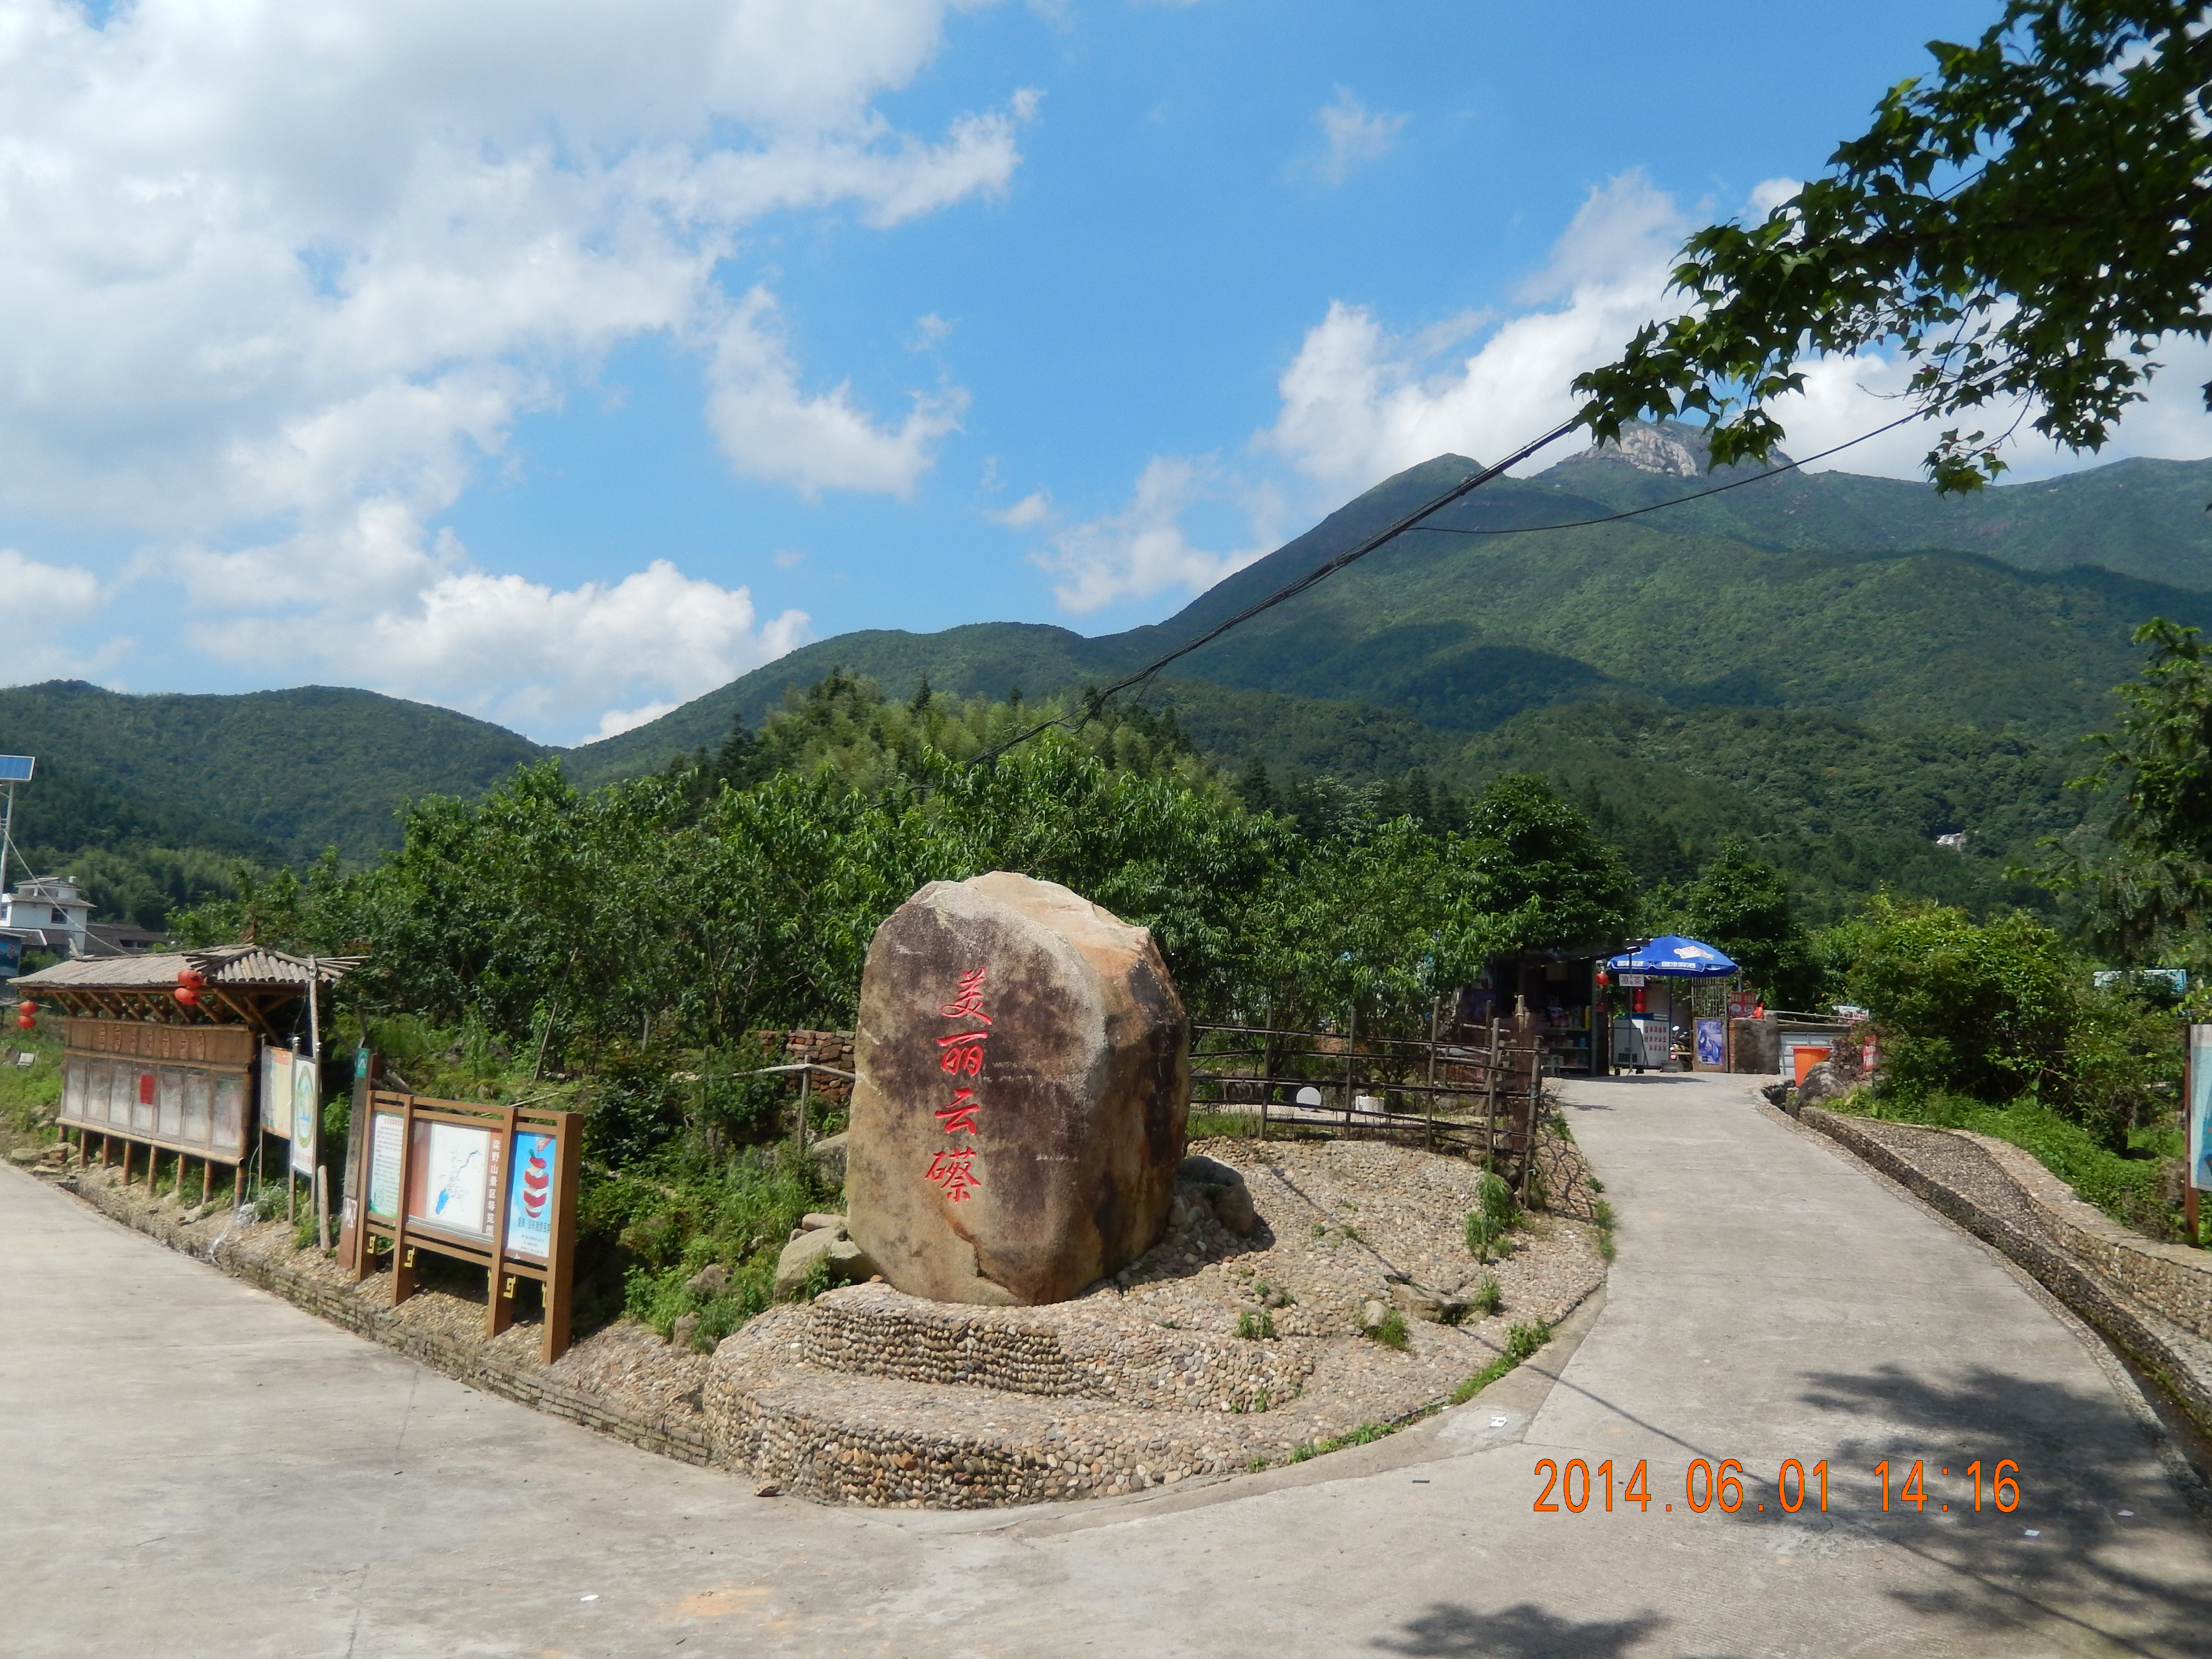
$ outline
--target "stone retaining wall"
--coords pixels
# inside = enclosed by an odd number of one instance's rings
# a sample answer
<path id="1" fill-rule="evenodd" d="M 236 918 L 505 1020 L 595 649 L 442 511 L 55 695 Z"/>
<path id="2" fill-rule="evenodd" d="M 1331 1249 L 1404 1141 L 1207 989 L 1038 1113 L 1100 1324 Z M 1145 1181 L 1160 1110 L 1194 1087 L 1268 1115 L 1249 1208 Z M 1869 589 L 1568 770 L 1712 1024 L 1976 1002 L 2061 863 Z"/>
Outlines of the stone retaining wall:
<path id="1" fill-rule="evenodd" d="M 1261 1399 L 1285 1401 L 1298 1394 L 1314 1364 L 1310 1342 L 1294 1339 L 1263 1343 L 1170 1329 L 1133 1335 L 1124 1324 L 1088 1329 L 1101 1316 L 1097 1304 L 1079 1301 L 1017 1310 L 924 1302 L 884 1285 L 867 1284 L 827 1292 L 811 1303 L 801 1344 L 805 1361 L 833 1371 L 940 1384 L 966 1384 L 1047 1397 L 1077 1396 L 1156 1409 L 1245 1411 Z"/>
<path id="2" fill-rule="evenodd" d="M 823 1031 L 793 1029 L 787 1030 L 762 1030 L 750 1034 L 782 1058 L 777 1063 L 811 1063 L 850 1073 L 854 1070 L 854 1035 L 849 1031 Z M 846 1079 L 815 1073 L 811 1078 L 810 1092 L 826 1100 L 842 1103 L 849 1099 L 852 1086 Z"/>
<path id="3" fill-rule="evenodd" d="M 2212 1267 L 2190 1251 L 2132 1235 L 2083 1203 L 2026 1152 L 1972 1133 L 1856 1118 L 1808 1106 L 1799 1115 L 1804 1125 L 1826 1135 L 1970 1231 L 1997 1248 L 2148 1372 L 2202 1431 L 2212 1435 Z M 1944 1140 L 1976 1152 L 2003 1188 L 1994 1194 L 1980 1182 L 1941 1169 Z"/>

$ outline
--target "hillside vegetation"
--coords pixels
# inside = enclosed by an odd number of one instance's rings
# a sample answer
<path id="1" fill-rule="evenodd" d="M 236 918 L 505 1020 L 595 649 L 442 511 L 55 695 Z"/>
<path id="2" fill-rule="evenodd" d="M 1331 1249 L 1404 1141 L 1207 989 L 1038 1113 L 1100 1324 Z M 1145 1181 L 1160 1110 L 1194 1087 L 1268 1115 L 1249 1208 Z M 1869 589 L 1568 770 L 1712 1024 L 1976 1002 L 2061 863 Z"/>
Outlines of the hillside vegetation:
<path id="1" fill-rule="evenodd" d="M 1530 480 L 1499 479 L 1415 533 L 1188 659 L 1136 695 L 1226 777 L 1256 761 L 1277 781 L 1402 785 L 1414 775 L 1465 794 L 1520 770 L 1542 774 L 1599 818 L 1647 881 L 1685 881 L 1724 835 L 1747 836 L 1787 871 L 1815 914 L 1838 914 L 1883 881 L 1980 913 L 2000 901 L 2048 902 L 2003 876 L 2042 837 L 2077 825 L 2087 802 L 2062 787 L 2087 760 L 2079 739 L 2112 720 L 2112 689 L 2136 669 L 2130 629 L 2154 614 L 2191 623 L 2212 609 L 2212 463 L 2131 462 L 1948 501 L 1915 483 L 1838 474 L 1788 474 L 1624 522 L 1547 529 L 1710 489 L 1693 434 L 1668 427 L 1643 433 L 1631 451 L 1578 456 Z M 469 799 L 554 751 L 480 720 L 366 692 L 314 688 L 235 696 L 126 696 L 75 683 L 0 690 L 0 748 L 40 755 L 40 782 L 23 793 L 18 832 L 41 866 L 81 866 L 110 915 L 223 892 L 231 865 L 298 865 L 329 847 L 355 865 L 397 843 L 401 803 L 428 793 Z M 1067 696 L 1139 665 L 1389 522 L 1474 465 L 1448 454 L 1386 480 L 1162 623 L 1093 639 L 1042 623 L 978 623 L 932 635 L 869 629 L 811 645 L 630 732 L 561 754 L 567 776 L 582 787 L 659 772 L 678 756 L 719 755 L 732 735 L 834 675 L 869 678 L 900 708 L 925 684 L 953 702 Z M 1934 835 L 1968 831 L 1964 855 L 1933 847 Z"/>

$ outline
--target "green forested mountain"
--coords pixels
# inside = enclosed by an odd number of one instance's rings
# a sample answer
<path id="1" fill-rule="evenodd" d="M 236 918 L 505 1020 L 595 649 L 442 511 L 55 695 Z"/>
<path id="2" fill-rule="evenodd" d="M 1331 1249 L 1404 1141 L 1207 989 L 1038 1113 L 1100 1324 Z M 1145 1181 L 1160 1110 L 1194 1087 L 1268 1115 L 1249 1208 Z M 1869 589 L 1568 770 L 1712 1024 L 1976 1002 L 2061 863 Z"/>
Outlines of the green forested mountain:
<path id="1" fill-rule="evenodd" d="M 28 848 L 67 853 L 83 847 L 141 846 L 204 847 L 274 861 L 307 860 L 333 845 L 346 857 L 365 857 L 398 841 L 395 809 L 406 798 L 430 793 L 474 795 L 509 775 L 517 765 L 550 752 L 514 732 L 450 711 L 357 690 L 316 687 L 240 695 L 124 695 L 76 681 L 0 689 L 0 751 L 36 756 L 37 780 L 18 793 L 15 836 Z"/>
<path id="2" fill-rule="evenodd" d="M 1468 789 L 1505 770 L 1545 771 L 1601 814 L 1648 878 L 1680 878 L 1723 832 L 1756 836 L 1814 896 L 1841 902 L 1884 880 L 1978 904 L 2013 895 L 2002 866 L 2081 817 L 2087 802 L 2061 785 L 2087 762 L 2079 738 L 2110 720 L 2112 688 L 2136 666 L 2129 630 L 2154 614 L 2199 623 L 2212 609 L 2212 462 L 2131 462 L 1949 501 L 1906 481 L 1793 472 L 1615 523 L 1581 523 L 1711 489 L 1693 432 L 1660 427 L 1524 480 L 1498 479 L 1420 530 L 1187 659 L 1140 694 L 1225 767 L 1260 761 L 1279 776 L 1429 780 Z M 473 795 L 547 750 L 479 720 L 365 692 L 313 688 L 241 696 L 131 696 L 63 683 L 0 692 L 0 748 L 40 755 L 40 784 L 24 794 L 19 833 L 39 848 L 191 847 L 270 862 L 307 859 L 328 845 L 356 859 L 392 844 L 398 802 L 427 793 Z M 565 768 L 584 785 L 647 772 L 724 739 L 841 666 L 905 699 L 925 677 L 942 694 L 1036 698 L 1108 680 L 1205 629 L 1391 521 L 1474 466 L 1447 454 L 1385 481 L 1161 623 L 1093 639 L 1047 624 L 979 623 L 932 635 L 867 629 L 808 646 L 631 732 L 565 753 Z M 1954 830 L 1970 832 L 1965 856 L 1931 844 Z"/>
<path id="3" fill-rule="evenodd" d="M 1886 882 L 1973 904 L 2033 896 L 2002 874 L 2039 838 L 2078 823 L 2089 803 L 2063 783 L 2087 763 L 2078 739 L 2110 720 L 2112 688 L 2137 665 L 2129 632 L 2153 614 L 2198 623 L 2212 611 L 2212 463 L 2127 462 L 2048 483 L 2004 486 L 1947 501 L 1919 484 L 1838 474 L 1786 475 L 1621 522 L 1559 528 L 1711 488 L 1692 433 L 1656 428 L 1623 453 L 1579 456 L 1531 480 L 1498 480 L 1415 533 L 1177 665 L 1142 696 L 1170 709 L 1200 750 L 1233 765 L 1257 757 L 1279 775 L 1330 774 L 1356 781 L 1422 772 L 1439 783 L 1472 788 L 1505 770 L 1545 771 L 1600 812 L 1647 877 L 1681 879 L 1721 833 L 1755 835 L 1825 908 Z M 842 665 L 904 696 L 921 680 L 957 695 L 1040 694 L 1103 681 L 1212 626 L 1391 521 L 1474 466 L 1446 455 L 1391 478 L 1158 625 L 1096 639 L 1038 625 L 981 624 L 928 636 L 888 630 L 847 635 L 806 647 L 635 732 L 570 753 L 571 774 L 592 781 L 647 769 L 678 750 L 715 745 L 736 719 L 753 725 L 787 693 Z M 1933 845 L 1936 834 L 1969 832 L 1964 854 Z"/>
<path id="4" fill-rule="evenodd" d="M 1177 676 L 1236 689 L 1379 705 L 1443 732 L 1482 732 L 1529 708 L 1595 696 L 1645 694 L 1680 707 L 1706 703 L 1814 710 L 1896 726 L 2009 726 L 2070 737 L 2104 719 L 2111 686 L 2132 672 L 2131 626 L 2154 613 L 2194 621 L 2212 609 L 2212 463 L 2130 461 L 2050 483 L 2000 486 L 1964 501 L 1944 501 L 1917 483 L 1837 474 L 1786 475 L 1628 521 L 1570 530 L 1549 528 L 1708 489 L 1716 479 L 1652 471 L 1607 454 L 1569 460 L 1532 480 L 1498 480 L 1446 511 L 1437 530 L 1418 532 L 1176 666 Z M 930 635 L 871 629 L 812 644 L 637 730 L 571 753 L 574 775 L 592 781 L 652 769 L 672 753 L 718 742 L 735 718 L 754 724 L 785 692 L 843 665 L 904 696 L 926 673 L 936 688 L 965 696 L 1054 690 L 1115 676 L 1213 624 L 1365 537 L 1474 468 L 1468 459 L 1444 455 L 1388 480 L 1161 623 L 1095 639 L 1040 624 L 975 624 Z"/>

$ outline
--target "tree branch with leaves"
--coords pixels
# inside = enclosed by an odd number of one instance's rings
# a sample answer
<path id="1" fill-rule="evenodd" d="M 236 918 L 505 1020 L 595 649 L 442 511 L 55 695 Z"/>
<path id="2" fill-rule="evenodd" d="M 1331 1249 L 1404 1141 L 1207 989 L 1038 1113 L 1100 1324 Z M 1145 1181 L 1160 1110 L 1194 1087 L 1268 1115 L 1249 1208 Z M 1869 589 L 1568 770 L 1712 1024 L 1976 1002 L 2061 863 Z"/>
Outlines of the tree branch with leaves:
<path id="1" fill-rule="evenodd" d="M 1998 446 L 2021 422 L 2071 451 L 2099 451 L 2160 366 L 2151 356 L 2161 337 L 2212 338 L 2207 208 L 2212 201 L 2212 39 L 2202 0 L 2011 0 L 2000 20 L 1972 45 L 1931 42 L 1936 74 L 1901 82 L 1880 100 L 1871 128 L 1834 151 L 1827 175 L 1809 182 L 1755 224 L 1716 223 L 1688 239 L 1672 284 L 1689 302 L 1681 316 L 1644 327 L 1618 361 L 1577 378 L 1584 422 L 1602 441 L 1642 415 L 1703 416 L 1715 467 L 1767 457 L 1786 435 L 1772 404 L 1804 388 L 1808 360 L 1893 345 L 1914 364 L 1905 395 L 1919 415 L 1939 419 L 1996 408 L 2002 430 L 1947 428 L 1925 462 L 1939 491 L 1977 489 L 2004 470 Z"/>

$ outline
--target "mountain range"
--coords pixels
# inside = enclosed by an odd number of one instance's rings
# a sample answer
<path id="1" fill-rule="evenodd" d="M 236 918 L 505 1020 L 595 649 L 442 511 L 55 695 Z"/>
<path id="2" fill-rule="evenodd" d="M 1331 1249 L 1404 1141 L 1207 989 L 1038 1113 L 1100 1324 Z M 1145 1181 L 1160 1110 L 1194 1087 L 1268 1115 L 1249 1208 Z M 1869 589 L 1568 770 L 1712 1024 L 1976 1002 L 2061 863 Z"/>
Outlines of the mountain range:
<path id="1" fill-rule="evenodd" d="M 1832 472 L 1707 472 L 1694 430 L 1650 427 L 1527 479 L 1498 478 L 1364 560 L 1186 658 L 1138 692 L 1224 763 L 1368 781 L 1418 769 L 1462 787 L 1508 769 L 1547 771 L 1606 818 L 1646 873 L 1673 877 L 1720 832 L 1751 833 L 1781 847 L 1804 880 L 1842 896 L 1886 879 L 1979 902 L 2008 895 L 2002 864 L 2082 813 L 2063 779 L 2084 763 L 2079 739 L 2112 719 L 2112 690 L 2139 665 L 2130 630 L 2154 614 L 2200 624 L 2212 611 L 2212 463 L 2133 460 L 1953 500 L 1908 482 Z M 642 773 L 724 738 L 836 667 L 873 677 L 888 693 L 1041 696 L 1127 674 L 1352 546 L 1476 468 L 1447 454 L 1390 477 L 1160 623 L 1093 638 L 1047 624 L 987 622 L 928 634 L 863 629 L 806 646 L 628 733 L 562 752 L 455 713 L 358 690 L 314 687 L 240 696 L 126 696 L 72 682 L 0 690 L 0 750 L 40 755 L 40 778 L 19 803 L 18 839 L 60 857 L 77 847 L 185 846 L 294 863 L 331 846 L 356 860 L 395 843 L 398 804 L 421 793 L 473 794 L 550 753 L 586 786 Z M 1934 835 L 1964 830 L 1972 857 L 1932 848 Z"/>

